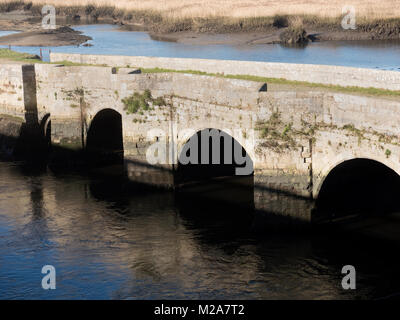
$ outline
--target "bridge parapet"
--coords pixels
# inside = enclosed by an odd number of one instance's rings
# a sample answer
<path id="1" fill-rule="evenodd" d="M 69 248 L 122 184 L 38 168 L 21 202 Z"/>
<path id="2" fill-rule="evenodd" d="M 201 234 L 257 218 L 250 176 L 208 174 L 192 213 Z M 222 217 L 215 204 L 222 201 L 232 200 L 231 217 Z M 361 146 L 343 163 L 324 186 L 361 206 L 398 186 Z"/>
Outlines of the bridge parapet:
<path id="1" fill-rule="evenodd" d="M 76 63 L 105 65 L 119 67 L 126 67 L 157 68 L 179 70 L 193 70 L 215 74 L 236 75 L 248 75 L 271 78 L 280 78 L 295 81 L 302 81 L 329 85 L 352 86 L 367 88 L 371 87 L 392 90 L 400 90 L 400 72 L 338 66 L 282 63 L 222 60 L 179 58 L 150 57 L 132 56 L 92 55 L 61 53 L 50 53 L 50 62 L 69 61 Z"/>

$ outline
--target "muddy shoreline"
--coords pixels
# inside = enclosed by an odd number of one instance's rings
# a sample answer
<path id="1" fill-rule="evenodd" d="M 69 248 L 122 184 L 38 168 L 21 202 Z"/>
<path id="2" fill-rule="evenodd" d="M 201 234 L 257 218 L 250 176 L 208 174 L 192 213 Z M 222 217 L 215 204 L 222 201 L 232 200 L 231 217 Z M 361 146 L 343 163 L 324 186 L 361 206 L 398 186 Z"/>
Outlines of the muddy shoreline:
<path id="1" fill-rule="evenodd" d="M 167 41 L 195 45 L 223 44 L 228 45 L 244 45 L 267 44 L 286 43 L 282 39 L 282 34 L 289 31 L 290 27 L 286 25 L 263 25 L 263 27 L 236 28 L 229 25 L 223 26 L 221 21 L 205 28 L 189 26 L 182 26 L 174 28 L 160 27 L 156 22 L 113 17 L 98 17 L 94 20 L 91 16 L 69 15 L 57 15 L 57 27 L 97 23 L 117 24 L 120 31 L 148 31 L 152 39 L 162 41 Z M 41 26 L 41 16 L 28 10 L 16 10 L 14 11 L 0 13 L 0 30 L 7 31 L 21 31 L 17 34 L 0 37 L 0 45 L 25 46 L 49 46 L 80 45 L 91 39 L 70 28 L 60 28 L 56 30 L 44 30 Z M 392 22 L 361 25 L 355 30 L 345 30 L 341 28 L 340 24 L 318 25 L 303 23 L 302 27 L 306 34 L 307 41 L 367 40 L 400 40 L 400 22 Z"/>
<path id="2" fill-rule="evenodd" d="M 173 42 L 194 45 L 211 45 L 215 44 L 232 45 L 246 45 L 269 44 L 284 44 L 280 37 L 284 29 L 282 30 L 272 30 L 269 32 L 249 32 L 227 33 L 218 34 L 218 33 L 179 32 L 159 34 L 150 32 L 150 35 L 153 40 Z M 389 37 L 377 39 L 366 32 L 356 30 L 346 33 L 340 31 L 324 30 L 311 30 L 306 32 L 310 42 L 319 41 L 347 41 L 370 40 L 400 40 L 400 37 Z"/>
<path id="3" fill-rule="evenodd" d="M 21 46 L 37 46 L 41 47 L 52 46 L 79 45 L 84 43 L 93 38 L 80 34 L 82 33 L 65 26 L 52 30 L 40 30 L 23 32 L 0 37 L 0 45 Z"/>
<path id="4" fill-rule="evenodd" d="M 0 30 L 7 31 L 20 31 L 17 33 L 0 37 L 0 45 L 21 46 L 53 46 L 76 45 L 80 45 L 92 39 L 91 38 L 69 27 L 66 20 L 60 19 L 56 29 L 43 29 L 41 25 L 41 17 L 37 17 L 26 11 L 20 10 L 10 12 L 8 13 L 0 13 Z"/>

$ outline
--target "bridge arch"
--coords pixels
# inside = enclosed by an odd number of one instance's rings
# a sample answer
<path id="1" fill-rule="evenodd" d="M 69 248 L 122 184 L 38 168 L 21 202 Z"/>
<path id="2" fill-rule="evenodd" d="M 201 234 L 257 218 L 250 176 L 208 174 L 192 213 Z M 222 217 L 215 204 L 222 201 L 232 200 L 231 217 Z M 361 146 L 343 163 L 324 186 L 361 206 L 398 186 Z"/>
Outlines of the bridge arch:
<path id="1" fill-rule="evenodd" d="M 389 161 L 380 161 L 369 158 L 350 158 L 339 161 L 321 180 L 318 186 L 318 192 L 316 200 L 316 209 L 314 219 L 319 220 L 342 218 L 352 215 L 371 214 L 380 214 L 400 209 L 400 177 L 399 172 L 394 170 Z"/>
<path id="2" fill-rule="evenodd" d="M 180 147 L 178 151 L 178 164 L 175 174 L 175 184 L 179 190 L 187 191 L 192 188 L 193 193 L 196 197 L 200 194 L 209 200 L 221 202 L 231 205 L 242 205 L 247 208 L 254 206 L 254 167 L 253 160 L 242 145 L 232 136 L 223 130 L 212 128 L 207 128 L 198 130 L 188 138 L 180 142 Z"/>
<path id="3" fill-rule="evenodd" d="M 357 159 L 365 159 L 381 163 L 389 168 L 395 172 L 400 176 L 400 167 L 399 163 L 396 163 L 392 158 L 384 157 L 372 157 L 369 155 L 361 155 L 355 156 L 351 153 L 342 153 L 330 158 L 328 163 L 324 165 L 322 169 L 318 173 L 316 178 L 314 181 L 314 186 L 313 190 L 314 198 L 317 198 L 327 177 L 332 171 L 335 168 L 345 162 Z M 314 174 L 316 173 L 314 170 Z"/>
<path id="4" fill-rule="evenodd" d="M 221 176 L 252 176 L 254 173 L 254 164 L 251 156 L 238 140 L 232 135 L 225 130 L 213 128 L 203 128 L 196 131 L 189 137 L 182 137 L 178 143 L 178 172 L 186 167 L 190 170 L 200 170 L 201 174 L 197 178 L 209 178 Z"/>
<path id="5" fill-rule="evenodd" d="M 123 144 L 122 115 L 116 110 L 110 108 L 106 108 L 97 112 L 91 121 L 87 133 L 85 148 L 90 162 L 107 163 L 122 162 L 124 153 Z"/>

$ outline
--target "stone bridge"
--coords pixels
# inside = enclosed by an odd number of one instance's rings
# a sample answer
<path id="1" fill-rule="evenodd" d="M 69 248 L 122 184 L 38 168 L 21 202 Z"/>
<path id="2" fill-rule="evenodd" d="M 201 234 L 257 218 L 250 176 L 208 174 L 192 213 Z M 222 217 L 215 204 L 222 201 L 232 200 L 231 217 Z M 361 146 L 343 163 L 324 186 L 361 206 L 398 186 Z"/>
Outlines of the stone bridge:
<path id="1" fill-rule="evenodd" d="M 217 129 L 230 135 L 244 148 L 254 168 L 254 204 L 257 209 L 301 221 L 310 221 L 315 203 L 326 185 L 329 176 L 336 172 L 342 175 L 332 180 L 332 193 L 336 187 L 351 192 L 338 182 L 358 171 L 357 179 L 381 186 L 389 180 L 379 181 L 379 177 L 389 179 L 400 174 L 400 96 L 395 94 L 400 88 L 400 73 L 339 67 L 294 66 L 278 64 L 247 63 L 182 59 L 92 56 L 52 54 L 52 61 L 71 61 L 76 64 L 61 63 L 25 65 L 17 64 L 4 64 L 0 66 L 0 104 L 2 121 L 13 119 L 23 126 L 31 123 L 50 139 L 53 150 L 60 149 L 74 152 L 113 143 L 113 137 L 119 136 L 129 179 L 136 182 L 173 188 L 176 183 L 174 175 L 179 166 L 180 151 L 192 134 L 209 129 Z M 157 143 L 166 145 L 168 162 L 148 163 L 149 149 Z M 241 74 L 283 78 L 310 83 L 248 81 L 229 76 Z M 142 72 L 134 67 L 174 69 L 178 71 L 155 69 L 148 73 Z M 18 131 L 9 132 L 9 127 L 0 126 L 3 135 L 19 135 Z M 382 89 L 377 93 L 357 89 L 372 86 Z M 189 69 L 210 73 L 206 74 L 184 73 Z M 347 84 L 358 88 L 345 89 Z"/>

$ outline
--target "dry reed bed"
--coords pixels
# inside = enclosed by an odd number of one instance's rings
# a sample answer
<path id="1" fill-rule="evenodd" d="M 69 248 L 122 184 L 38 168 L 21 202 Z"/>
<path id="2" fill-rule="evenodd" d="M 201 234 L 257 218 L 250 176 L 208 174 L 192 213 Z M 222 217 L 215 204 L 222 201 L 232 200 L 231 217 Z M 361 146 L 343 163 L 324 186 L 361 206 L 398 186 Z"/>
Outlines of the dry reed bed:
<path id="1" fill-rule="evenodd" d="M 292 17 L 301 18 L 302 23 L 306 26 L 327 26 L 340 28 L 340 22 L 342 18 L 342 7 L 350 2 L 346 0 L 253 0 L 120 0 L 116 1 L 106 0 L 30 0 L 0 0 L 0 12 L 7 12 L 17 9 L 25 9 L 39 15 L 44 4 L 51 4 L 55 6 L 58 13 L 69 16 L 88 16 L 94 19 L 109 18 L 148 25 L 152 31 L 161 32 L 172 32 L 189 30 L 200 32 L 217 31 L 221 32 L 254 31 L 268 30 L 273 26 L 277 27 L 289 25 Z M 356 8 L 357 22 L 363 31 L 368 31 L 373 28 L 381 28 L 390 29 L 390 32 L 400 33 L 400 6 L 397 0 L 352 0 L 351 4 Z"/>

